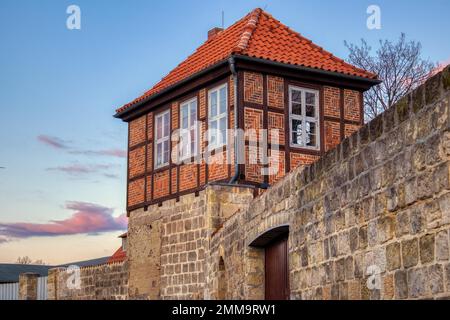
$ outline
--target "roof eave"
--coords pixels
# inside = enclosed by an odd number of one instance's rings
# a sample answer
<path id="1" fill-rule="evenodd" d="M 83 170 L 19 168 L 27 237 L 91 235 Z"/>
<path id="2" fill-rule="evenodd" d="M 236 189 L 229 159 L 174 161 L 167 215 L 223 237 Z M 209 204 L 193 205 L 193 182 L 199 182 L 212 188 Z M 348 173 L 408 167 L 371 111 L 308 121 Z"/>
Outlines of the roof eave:
<path id="1" fill-rule="evenodd" d="M 380 84 L 382 81 L 376 78 L 372 78 L 374 79 L 358 76 L 345 74 L 343 73 L 324 70 L 302 66 L 284 63 L 260 58 L 252 57 L 245 55 L 241 55 L 237 54 L 239 55 L 235 55 L 235 59 L 238 59 L 251 62 L 255 62 L 273 66 L 276 67 L 281 67 L 285 68 L 299 71 L 304 72 L 308 72 L 341 79 L 356 81 L 367 84 L 371 86 Z"/>
<path id="2" fill-rule="evenodd" d="M 127 115 L 135 110 L 141 106 L 180 87 L 189 82 L 199 78 L 215 69 L 216 69 L 228 63 L 228 56 L 227 58 L 216 63 L 178 82 L 140 101 L 133 105 L 120 112 L 116 112 L 114 115 L 115 118 L 123 119 Z"/>

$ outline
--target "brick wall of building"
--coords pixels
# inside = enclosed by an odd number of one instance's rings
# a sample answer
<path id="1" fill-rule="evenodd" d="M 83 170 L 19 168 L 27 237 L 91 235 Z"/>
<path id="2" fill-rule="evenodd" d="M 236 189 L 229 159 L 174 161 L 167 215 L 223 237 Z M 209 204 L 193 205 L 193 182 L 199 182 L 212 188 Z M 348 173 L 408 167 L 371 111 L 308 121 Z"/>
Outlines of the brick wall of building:
<path id="1" fill-rule="evenodd" d="M 270 155 L 270 150 L 264 150 L 264 154 L 259 153 L 257 148 L 247 145 L 246 163 L 242 168 L 243 182 L 258 184 L 263 183 L 273 183 L 285 175 L 287 170 L 291 170 L 300 165 L 306 165 L 317 159 L 322 153 L 332 149 L 344 138 L 358 129 L 361 123 L 361 92 L 334 87 L 317 85 L 320 95 L 322 110 L 320 125 L 321 129 L 321 150 L 315 151 L 289 147 L 289 135 L 285 128 L 289 117 L 286 96 L 287 86 L 291 83 L 285 78 L 253 72 L 242 72 L 242 106 L 243 126 L 245 130 L 256 130 L 256 136 L 246 136 L 247 142 L 261 138 L 261 129 L 278 130 L 279 140 L 277 146 L 285 158 L 280 164 L 282 171 L 267 177 L 263 177 L 262 170 L 275 160 L 266 161 L 262 155 Z M 208 182 L 229 180 L 234 172 L 234 164 L 233 135 L 228 136 L 230 150 L 222 152 L 218 151 L 209 157 L 209 164 L 205 161 L 196 166 L 183 167 L 172 166 L 163 171 L 157 170 L 153 175 L 154 155 L 154 114 L 161 111 L 155 111 L 130 122 L 129 161 L 128 207 L 132 209 L 139 205 L 143 206 L 177 196 L 182 192 L 197 191 Z M 207 129 L 208 111 L 208 88 L 201 88 L 197 93 L 198 103 L 198 119 L 202 122 L 199 135 L 203 138 Z M 234 84 L 231 76 L 227 80 L 229 92 L 229 121 L 228 126 L 234 129 Z M 183 98 L 169 104 L 171 119 L 171 130 L 179 128 L 179 108 Z M 200 147 L 202 153 L 206 150 L 207 145 L 204 141 Z M 269 131 L 269 142 L 272 143 L 275 136 Z M 215 160 L 227 159 L 223 164 Z"/>
<path id="2" fill-rule="evenodd" d="M 234 157 L 233 145 L 233 137 L 231 133 L 228 139 L 230 142 L 229 151 L 217 152 L 210 157 L 212 164 L 208 165 L 208 161 L 204 161 L 199 165 L 176 165 L 176 157 L 172 159 L 173 165 L 154 171 L 155 141 L 154 132 L 155 128 L 153 123 L 155 115 L 170 108 L 170 124 L 172 132 L 180 127 L 179 107 L 181 103 L 188 99 L 180 98 L 159 110 L 154 111 L 129 122 L 129 129 L 128 183 L 127 190 L 128 198 L 127 207 L 132 210 L 162 201 L 172 197 L 177 198 L 180 192 L 199 191 L 206 183 L 216 181 L 229 180 L 234 169 L 234 161 L 230 160 Z M 199 135 L 203 138 L 207 129 L 208 117 L 208 88 L 202 88 L 196 92 L 192 93 L 190 97 L 197 96 L 198 116 L 200 122 Z M 233 77 L 228 77 L 226 82 L 229 90 L 228 102 L 229 111 L 228 115 L 230 128 L 234 128 L 234 86 Z M 205 157 L 206 142 L 200 144 L 200 151 Z M 225 163 L 216 162 L 222 156 L 227 159 Z M 172 144 L 179 142 L 174 140 Z"/>

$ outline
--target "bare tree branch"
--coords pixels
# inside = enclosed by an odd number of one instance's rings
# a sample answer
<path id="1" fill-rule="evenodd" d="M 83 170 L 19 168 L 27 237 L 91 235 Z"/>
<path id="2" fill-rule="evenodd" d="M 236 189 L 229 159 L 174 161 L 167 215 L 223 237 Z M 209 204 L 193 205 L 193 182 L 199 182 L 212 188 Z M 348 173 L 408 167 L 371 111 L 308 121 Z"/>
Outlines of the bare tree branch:
<path id="1" fill-rule="evenodd" d="M 436 64 L 422 58 L 421 55 L 422 48 L 420 42 L 411 41 L 407 41 L 405 34 L 402 33 L 396 43 L 386 40 L 379 40 L 379 46 L 374 55 L 371 54 L 372 49 L 363 38 L 360 45 L 350 44 L 345 41 L 345 45 L 349 50 L 349 62 L 362 69 L 378 74 L 379 79 L 383 81 L 380 85 L 375 86 L 365 93 L 364 102 L 366 119 L 371 119 L 392 106 L 401 98 L 409 92 L 416 88 L 428 78 L 436 67 Z"/>

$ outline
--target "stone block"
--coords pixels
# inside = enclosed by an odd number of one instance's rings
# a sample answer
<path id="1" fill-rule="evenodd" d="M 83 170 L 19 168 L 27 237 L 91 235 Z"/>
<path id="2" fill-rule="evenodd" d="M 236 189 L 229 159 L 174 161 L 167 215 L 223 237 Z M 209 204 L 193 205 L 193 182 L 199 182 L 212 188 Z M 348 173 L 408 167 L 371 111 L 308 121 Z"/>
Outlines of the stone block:
<path id="1" fill-rule="evenodd" d="M 386 248 L 386 259 L 387 269 L 390 271 L 398 269 L 401 267 L 401 256 L 400 243 L 396 242 L 389 244 Z"/>
<path id="2" fill-rule="evenodd" d="M 419 242 L 420 248 L 420 259 L 422 264 L 426 264 L 431 262 L 434 261 L 435 238 L 434 234 L 428 234 L 426 235 L 421 237 Z"/>
<path id="3" fill-rule="evenodd" d="M 406 240 L 401 243 L 402 253 L 403 265 L 405 268 L 409 268 L 414 266 L 418 264 L 419 258 L 418 247 L 418 243 L 417 239 L 412 239 L 410 240 Z"/>

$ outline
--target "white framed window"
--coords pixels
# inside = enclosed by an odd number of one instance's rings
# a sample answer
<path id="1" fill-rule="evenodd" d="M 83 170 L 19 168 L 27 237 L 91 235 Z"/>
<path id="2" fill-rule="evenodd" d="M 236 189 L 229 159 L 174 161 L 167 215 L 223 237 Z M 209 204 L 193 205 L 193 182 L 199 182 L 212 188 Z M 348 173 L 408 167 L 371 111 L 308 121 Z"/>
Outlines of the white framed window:
<path id="1" fill-rule="evenodd" d="M 180 137 L 180 148 L 179 152 L 181 161 L 194 157 L 198 154 L 198 134 L 197 111 L 197 97 L 184 102 L 180 106 L 180 128 L 181 132 Z"/>
<path id="2" fill-rule="evenodd" d="M 319 110 L 319 91 L 311 89 L 291 86 L 289 88 L 289 118 L 290 146 L 318 150 L 320 149 L 320 133 Z"/>
<path id="3" fill-rule="evenodd" d="M 170 109 L 155 116 L 155 168 L 160 168 L 165 166 L 169 164 L 169 156 L 170 152 L 169 150 L 170 128 Z"/>
<path id="4" fill-rule="evenodd" d="M 228 109 L 227 84 L 225 84 L 210 90 L 208 94 L 209 108 L 208 118 L 209 145 L 209 149 L 212 150 L 223 146 L 227 144 L 228 113 Z"/>

